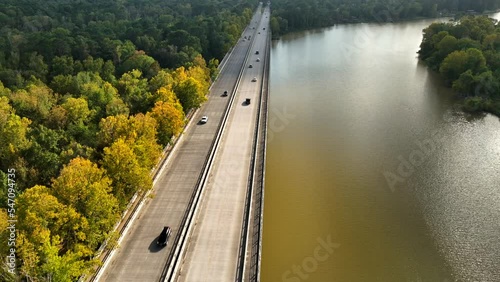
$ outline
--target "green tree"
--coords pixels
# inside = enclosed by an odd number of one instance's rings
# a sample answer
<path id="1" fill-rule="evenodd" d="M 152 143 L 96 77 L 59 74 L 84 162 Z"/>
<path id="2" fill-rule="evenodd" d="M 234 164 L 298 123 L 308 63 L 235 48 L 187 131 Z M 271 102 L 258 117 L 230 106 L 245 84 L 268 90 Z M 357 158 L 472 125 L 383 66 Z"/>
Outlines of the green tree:
<path id="1" fill-rule="evenodd" d="M 473 74 L 471 70 L 467 70 L 460 75 L 458 79 L 453 82 L 452 87 L 456 92 L 467 95 L 472 92 L 475 86 L 475 79 Z"/>
<path id="2" fill-rule="evenodd" d="M 218 68 L 219 64 L 219 60 L 214 58 L 213 58 L 209 60 L 208 68 L 210 71 L 210 78 L 211 80 L 215 80 L 219 74 L 219 70 Z"/>
<path id="3" fill-rule="evenodd" d="M 118 91 L 111 83 L 102 81 L 98 82 L 93 81 L 82 85 L 81 87 L 81 95 L 87 99 L 90 108 L 95 112 L 95 116 L 96 120 L 101 120 L 99 119 L 106 116 L 107 105 L 113 101 L 116 105 L 117 100 L 121 100 L 118 94 Z"/>
<path id="4" fill-rule="evenodd" d="M 29 163 L 36 175 L 30 175 L 36 183 L 41 183 L 47 185 L 49 184 L 52 177 L 57 174 L 62 166 L 62 163 L 60 157 L 61 149 L 66 143 L 65 137 L 63 132 L 50 129 L 42 125 L 38 125 L 32 129 L 30 133 L 30 147 L 23 152 L 23 157 Z"/>
<path id="5" fill-rule="evenodd" d="M 102 73 L 104 62 L 102 58 L 99 58 L 95 59 L 91 56 L 89 56 L 82 62 L 83 64 L 84 70 L 91 73 L 95 73 L 99 74 Z"/>
<path id="6" fill-rule="evenodd" d="M 153 58 L 147 55 L 146 55 L 144 51 L 135 51 L 135 53 L 123 62 L 120 68 L 120 74 L 122 74 L 134 70 L 138 70 L 142 72 L 147 79 L 151 78 L 157 74 L 160 69 L 158 62 Z"/>
<path id="7" fill-rule="evenodd" d="M 142 112 L 147 112 L 147 110 L 151 108 L 153 100 L 152 97 L 154 96 L 149 92 L 147 80 L 148 79 L 142 78 L 142 73 L 138 70 L 133 70 L 122 75 L 118 82 L 118 89 L 124 101 L 129 108 L 131 113 L 134 114 Z"/>
<path id="8" fill-rule="evenodd" d="M 486 61 L 481 51 L 477 49 L 472 48 L 465 51 L 457 51 L 453 52 L 447 56 L 440 67 L 440 71 L 449 81 L 453 81 L 459 78 L 459 76 L 467 70 L 471 70 L 475 74 L 486 70 Z"/>
<path id="9" fill-rule="evenodd" d="M 174 81 L 172 75 L 168 71 L 164 70 L 160 70 L 157 74 L 157 75 L 152 78 L 149 82 L 149 89 L 151 93 L 155 93 L 162 87 L 166 88 L 171 87 Z"/>
<path id="10" fill-rule="evenodd" d="M 89 108 L 87 101 L 83 98 L 77 98 L 70 97 L 60 106 L 66 110 L 68 122 L 73 124 L 86 123 L 91 118 L 92 112 Z"/>
<path id="11" fill-rule="evenodd" d="M 121 98 L 117 97 L 114 97 L 106 106 L 106 116 L 123 115 L 128 116 L 130 111 L 126 104 L 125 104 Z"/>
<path id="12" fill-rule="evenodd" d="M 55 76 L 50 83 L 50 86 L 53 91 L 60 94 L 75 94 L 79 93 L 79 91 L 77 87 L 75 79 L 72 75 L 68 74 L 69 75 L 64 75 L 60 74 Z"/>
<path id="13" fill-rule="evenodd" d="M 57 99 L 52 90 L 44 85 L 37 85 L 31 84 L 24 90 L 20 90 L 13 92 L 10 96 L 13 106 L 16 110 L 16 113 L 21 116 L 29 118 L 36 122 L 40 122 L 47 118 L 51 108 L 55 103 Z"/>
<path id="14" fill-rule="evenodd" d="M 24 63 L 24 69 L 23 73 L 26 78 L 31 78 L 29 77 L 33 76 L 42 81 L 46 82 L 46 78 L 48 73 L 48 66 L 44 61 L 44 59 L 42 55 L 41 55 L 36 52 L 32 52 L 32 53 L 27 56 L 26 55 L 26 60 Z"/>
<path id="15" fill-rule="evenodd" d="M 52 59 L 52 61 L 50 75 L 52 78 L 57 76 L 60 75 L 70 75 L 70 76 L 74 74 L 74 61 L 73 57 L 69 56 L 57 56 Z"/>

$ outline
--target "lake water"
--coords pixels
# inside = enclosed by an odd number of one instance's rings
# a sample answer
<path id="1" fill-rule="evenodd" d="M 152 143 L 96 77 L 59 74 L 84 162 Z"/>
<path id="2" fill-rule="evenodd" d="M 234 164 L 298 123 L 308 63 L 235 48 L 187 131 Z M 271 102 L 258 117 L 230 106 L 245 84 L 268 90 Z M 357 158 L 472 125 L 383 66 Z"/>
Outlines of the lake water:
<path id="1" fill-rule="evenodd" d="M 410 281 L 500 281 L 500 119 L 490 115 L 471 116 L 462 113 L 452 95 L 440 78 L 416 58 L 423 32 L 432 19 L 392 24 L 347 24 L 319 30 L 290 34 L 273 43 L 271 54 L 271 83 L 269 136 L 266 179 L 263 253 L 261 277 L 263 282 L 288 281 L 348 282 L 367 281 L 393 282 Z M 500 20 L 500 13 L 493 15 Z"/>

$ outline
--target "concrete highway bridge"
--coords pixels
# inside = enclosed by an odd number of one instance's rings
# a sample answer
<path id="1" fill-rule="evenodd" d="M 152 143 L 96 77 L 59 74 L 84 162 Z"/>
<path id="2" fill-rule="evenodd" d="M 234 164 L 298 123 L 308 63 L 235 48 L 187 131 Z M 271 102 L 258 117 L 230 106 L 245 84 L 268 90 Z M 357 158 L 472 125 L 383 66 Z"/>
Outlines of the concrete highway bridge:
<path id="1" fill-rule="evenodd" d="M 131 281 L 152 282 L 163 281 L 259 281 L 262 228 L 264 175 L 266 139 L 270 40 L 269 22 L 270 8 L 261 4 L 238 41 L 221 63 L 219 76 L 210 89 L 208 101 L 195 113 L 172 149 L 159 167 L 154 179 L 154 186 L 150 196 L 146 196 L 129 210 L 120 227 L 121 235 L 118 248 L 102 256 L 104 263 L 93 276 L 81 280 L 90 281 L 122 282 Z M 167 246 L 161 248 L 155 243 L 164 225 L 173 229 Z M 199 123 L 202 116 L 209 117 L 206 123 Z"/>

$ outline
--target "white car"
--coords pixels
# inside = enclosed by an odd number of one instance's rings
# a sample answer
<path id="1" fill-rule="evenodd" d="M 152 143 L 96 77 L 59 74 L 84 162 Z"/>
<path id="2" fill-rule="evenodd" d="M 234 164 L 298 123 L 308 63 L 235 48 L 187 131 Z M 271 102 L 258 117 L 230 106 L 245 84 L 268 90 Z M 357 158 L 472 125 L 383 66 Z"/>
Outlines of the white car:
<path id="1" fill-rule="evenodd" d="M 252 80 L 252 82 L 256 82 L 257 80 L 257 78 L 255 76 Z"/>
<path id="2" fill-rule="evenodd" d="M 203 116 L 200 121 L 200 123 L 204 124 L 207 123 L 208 119 L 208 117 L 207 116 Z"/>

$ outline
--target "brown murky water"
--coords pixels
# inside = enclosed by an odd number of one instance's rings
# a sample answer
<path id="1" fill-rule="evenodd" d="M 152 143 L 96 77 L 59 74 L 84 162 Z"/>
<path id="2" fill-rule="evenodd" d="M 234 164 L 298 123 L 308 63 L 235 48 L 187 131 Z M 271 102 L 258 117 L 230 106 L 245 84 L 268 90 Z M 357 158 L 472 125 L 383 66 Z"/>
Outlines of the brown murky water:
<path id="1" fill-rule="evenodd" d="M 413 22 L 390 24 L 363 24 L 343 25 L 321 30 L 292 34 L 273 44 L 271 59 L 271 99 L 266 181 L 262 277 L 262 282 L 289 281 L 347 282 L 368 281 L 394 282 L 409 281 L 500 281 L 500 118 L 489 115 L 471 117 L 460 112 L 450 92 L 438 77 L 417 60 L 416 54 L 421 40 L 421 31 L 432 22 L 423 20 Z"/>

